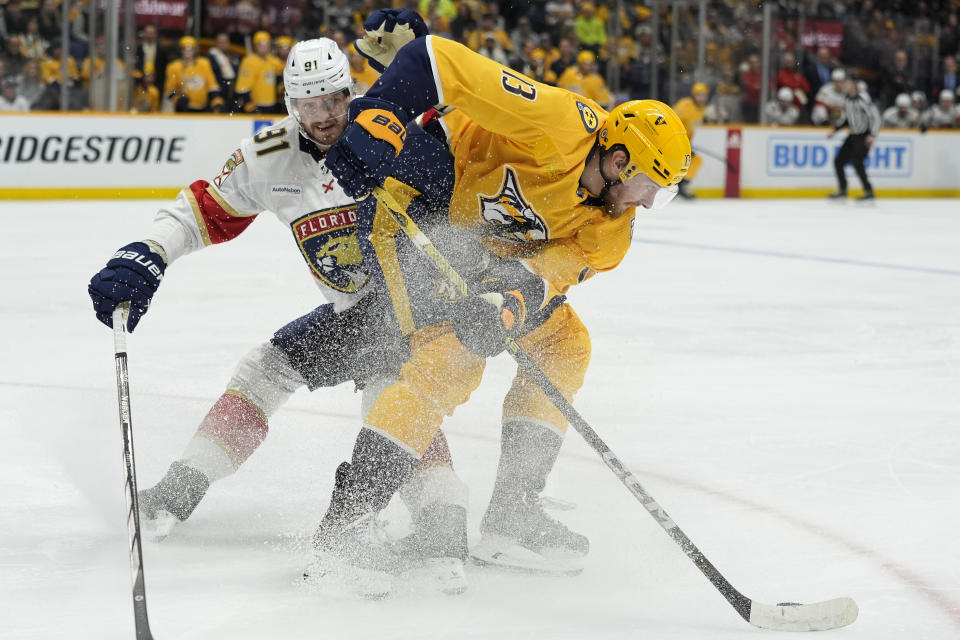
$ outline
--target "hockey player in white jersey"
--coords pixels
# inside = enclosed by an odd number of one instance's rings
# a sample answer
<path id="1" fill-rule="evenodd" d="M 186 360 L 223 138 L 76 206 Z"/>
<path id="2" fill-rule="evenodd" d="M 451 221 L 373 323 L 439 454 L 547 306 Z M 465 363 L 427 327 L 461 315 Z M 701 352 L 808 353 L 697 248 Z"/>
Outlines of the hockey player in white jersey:
<path id="1" fill-rule="evenodd" d="M 794 100 L 794 92 L 788 87 L 781 87 L 778 91 L 776 99 L 768 101 L 764 108 L 767 123 L 772 125 L 789 126 L 796 125 L 799 119 L 800 113 L 798 108 L 793 104 Z"/>
<path id="2" fill-rule="evenodd" d="M 842 113 L 845 99 L 843 85 L 846 75 L 844 69 L 836 68 L 831 73 L 831 82 L 824 85 L 817 92 L 813 109 L 811 115 L 811 120 L 814 125 L 831 125 L 838 121 Z"/>
<path id="3" fill-rule="evenodd" d="M 883 113 L 882 120 L 882 126 L 889 128 L 911 129 L 920 127 L 920 113 L 912 107 L 912 101 L 910 96 L 906 93 L 900 93 L 895 100 L 895 104 L 886 109 Z"/>
<path id="4" fill-rule="evenodd" d="M 960 118 L 960 111 L 955 103 L 955 96 L 953 91 L 949 89 L 942 89 L 938 97 L 938 102 L 930 106 L 924 115 L 927 128 L 936 129 L 953 128 L 957 126 Z"/>
<path id="5" fill-rule="evenodd" d="M 321 160 L 327 149 L 342 134 L 353 90 L 347 58 L 331 39 L 298 42 L 288 56 L 284 79 L 289 116 L 242 142 L 212 181 L 198 180 L 182 191 L 172 204 L 159 211 L 144 240 L 123 246 L 90 282 L 89 290 L 98 319 L 110 326 L 112 309 L 123 300 L 131 302 L 128 327 L 133 332 L 170 264 L 191 252 L 238 237 L 260 212 L 269 211 L 291 230 L 296 245 L 328 303 L 278 330 L 270 340 L 256 347 L 239 362 L 224 394 L 217 400 L 182 453 L 157 485 L 138 494 L 142 520 L 162 535 L 192 514 L 211 483 L 234 473 L 266 438 L 269 419 L 299 387 L 308 386 L 311 390 L 352 380 L 368 390 L 383 388 L 375 379 L 395 374 L 408 355 L 404 341 L 382 329 L 380 299 L 368 282 L 357 240 L 355 201 L 346 195 Z M 413 533 L 399 545 L 377 544 L 380 533 L 374 517 L 360 521 L 326 554 L 323 574 L 345 580 L 366 596 L 381 596 L 389 592 L 394 575 L 429 565 L 440 589 L 451 593 L 465 588 L 462 560 L 466 557 L 466 488 L 453 473 L 445 440 L 440 433 L 400 493 L 410 509 Z M 417 552 L 430 547 L 429 558 Z"/>

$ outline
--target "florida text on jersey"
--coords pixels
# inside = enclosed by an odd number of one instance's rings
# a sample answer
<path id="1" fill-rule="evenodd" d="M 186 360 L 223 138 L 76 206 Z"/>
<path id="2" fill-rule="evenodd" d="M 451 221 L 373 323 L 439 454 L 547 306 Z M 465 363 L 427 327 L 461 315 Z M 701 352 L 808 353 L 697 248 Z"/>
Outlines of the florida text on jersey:
<path id="1" fill-rule="evenodd" d="M 219 173 L 210 181 L 198 180 L 182 191 L 172 206 L 161 210 L 151 229 L 150 239 L 165 248 L 169 261 L 204 246 L 230 241 L 244 231 L 261 212 L 269 211 L 290 228 L 296 245 L 325 297 L 340 309 L 348 308 L 364 293 L 369 277 L 362 262 L 357 237 L 356 204 L 340 187 L 322 162 L 322 155 L 315 145 L 303 137 L 294 118 L 289 117 L 241 142 L 240 148 L 229 154 Z"/>

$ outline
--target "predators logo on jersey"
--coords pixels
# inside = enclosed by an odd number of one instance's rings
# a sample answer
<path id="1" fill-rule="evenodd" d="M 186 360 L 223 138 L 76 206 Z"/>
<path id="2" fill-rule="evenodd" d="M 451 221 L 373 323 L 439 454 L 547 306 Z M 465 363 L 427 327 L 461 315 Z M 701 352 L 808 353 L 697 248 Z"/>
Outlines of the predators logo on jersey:
<path id="1" fill-rule="evenodd" d="M 521 241 L 544 240 L 548 238 L 548 231 L 542 219 L 526 200 L 519 186 L 515 169 L 506 164 L 504 176 L 499 193 L 492 195 L 478 194 L 481 215 L 484 220 L 494 226 L 491 234 L 513 240 Z"/>
<path id="2" fill-rule="evenodd" d="M 240 149 L 237 149 L 225 163 L 220 173 L 214 179 L 214 183 L 218 188 L 222 186 L 223 181 L 231 174 L 236 167 L 244 162 L 244 159 Z"/>
<path id="3" fill-rule="evenodd" d="M 303 255 L 315 276 L 332 288 L 349 293 L 355 292 L 366 284 L 370 276 L 365 270 L 357 236 L 357 218 L 355 205 L 314 212 L 300 218 L 292 223 L 292 230 Z"/>

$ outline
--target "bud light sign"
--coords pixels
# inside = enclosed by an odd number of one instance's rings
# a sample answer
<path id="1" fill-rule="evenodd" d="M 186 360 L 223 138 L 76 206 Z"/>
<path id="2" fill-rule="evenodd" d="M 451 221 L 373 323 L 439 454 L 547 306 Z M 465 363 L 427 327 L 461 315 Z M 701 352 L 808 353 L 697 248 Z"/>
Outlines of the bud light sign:
<path id="1" fill-rule="evenodd" d="M 767 175 L 774 177 L 835 177 L 834 159 L 843 142 L 843 138 L 837 139 L 815 138 L 811 136 L 771 136 L 767 141 Z M 870 177 L 896 177 L 907 178 L 913 175 L 913 142 L 910 138 L 886 136 L 881 134 L 872 145 L 865 162 Z M 852 172 L 852 166 L 848 164 L 847 171 Z"/>

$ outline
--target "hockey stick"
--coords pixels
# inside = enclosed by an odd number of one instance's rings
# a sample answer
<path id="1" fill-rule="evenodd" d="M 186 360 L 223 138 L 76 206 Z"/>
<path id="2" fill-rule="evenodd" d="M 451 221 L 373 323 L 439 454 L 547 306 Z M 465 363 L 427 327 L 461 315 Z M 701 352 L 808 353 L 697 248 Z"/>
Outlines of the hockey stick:
<path id="1" fill-rule="evenodd" d="M 834 629 L 851 624 L 858 617 L 858 607 L 851 598 L 838 598 L 811 604 L 783 603 L 772 605 L 757 602 L 740 593 L 714 566 L 669 516 L 569 402 L 538 366 L 512 337 L 505 335 L 504 340 L 508 351 L 525 373 L 533 379 L 562 414 L 649 513 L 681 548 L 687 556 L 746 621 L 760 628 L 787 631 L 813 631 Z M 386 189 L 376 188 L 373 194 L 393 215 L 400 227 L 416 246 L 424 252 L 461 295 L 469 295 L 468 285 L 430 241 L 392 195 Z"/>
<path id="2" fill-rule="evenodd" d="M 693 152 L 716 160 L 725 164 L 728 172 L 735 172 L 736 170 L 733 164 L 726 158 L 717 153 L 709 151 L 699 147 L 694 147 Z"/>
<path id="3" fill-rule="evenodd" d="M 137 640 L 152 640 L 147 613 L 139 515 L 132 428 L 126 346 L 126 333 L 125 329 L 129 304 L 124 302 L 115 308 L 112 315 L 114 333 L 115 353 L 119 414 L 123 443 L 123 451 L 125 478 L 124 486 L 127 515 L 127 524 L 129 543 L 135 628 Z"/>

